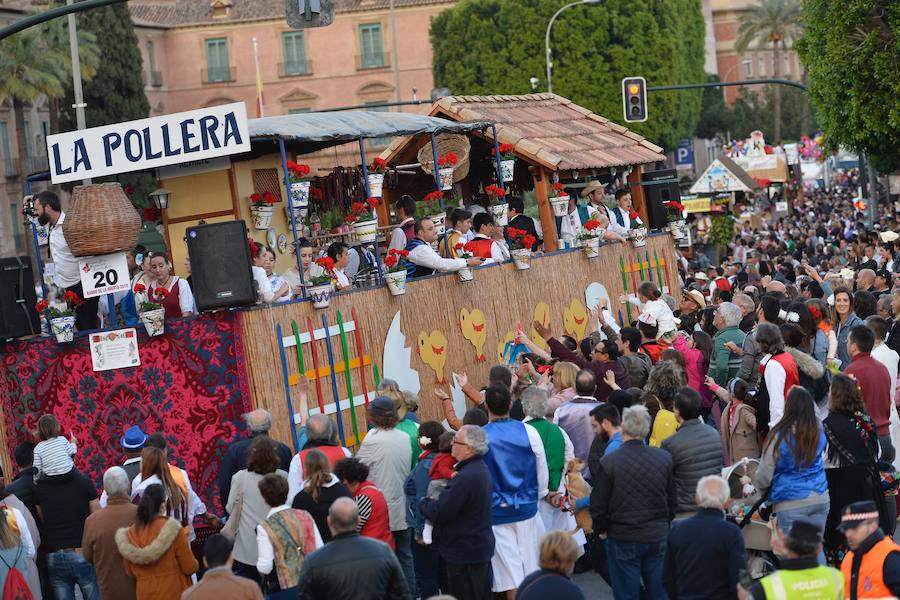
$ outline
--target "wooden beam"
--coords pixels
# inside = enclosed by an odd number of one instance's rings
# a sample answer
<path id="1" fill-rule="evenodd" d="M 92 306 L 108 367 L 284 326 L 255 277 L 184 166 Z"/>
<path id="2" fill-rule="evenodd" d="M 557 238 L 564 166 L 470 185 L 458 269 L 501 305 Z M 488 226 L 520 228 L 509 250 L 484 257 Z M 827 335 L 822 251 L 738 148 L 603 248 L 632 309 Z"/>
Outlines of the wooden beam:
<path id="1" fill-rule="evenodd" d="M 216 211 L 192 215 L 188 215 L 166 220 L 166 227 L 171 224 L 173 224 L 191 221 L 199 221 L 199 220 L 225 216 L 235 216 L 232 208 L 228 210 Z M 240 216 L 235 217 L 239 220 Z"/>
<path id="2" fill-rule="evenodd" d="M 543 235 L 543 243 L 545 251 L 554 251 L 558 249 L 558 243 L 556 221 L 552 208 L 549 201 L 550 178 L 550 172 L 541 166 L 528 167 L 534 181 L 534 187 Z"/>
<path id="3" fill-rule="evenodd" d="M 649 228 L 649 215 L 646 202 L 645 190 L 641 184 L 641 177 L 643 169 L 643 165 L 635 165 L 628 177 L 634 210 L 636 210 L 644 224 Z"/>

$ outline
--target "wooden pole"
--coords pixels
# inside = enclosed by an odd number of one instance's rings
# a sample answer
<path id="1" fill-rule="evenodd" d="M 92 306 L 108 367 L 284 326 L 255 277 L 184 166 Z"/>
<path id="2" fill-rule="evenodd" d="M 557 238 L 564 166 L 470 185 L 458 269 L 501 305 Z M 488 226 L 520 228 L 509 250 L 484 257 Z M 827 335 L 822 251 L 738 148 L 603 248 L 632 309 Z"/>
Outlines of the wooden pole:
<path id="1" fill-rule="evenodd" d="M 556 223 L 556 219 L 549 201 L 550 182 L 549 180 L 550 172 L 546 171 L 543 166 L 539 165 L 531 169 L 534 182 L 534 187 L 539 214 L 543 235 L 543 243 L 545 251 L 554 251 L 558 249 L 558 240 Z"/>
<path id="2" fill-rule="evenodd" d="M 649 213 L 646 203 L 646 198 L 642 184 L 641 186 L 642 165 L 635 165 L 628 177 L 633 206 L 638 213 L 641 219 L 646 225 L 649 231 L 650 226 Z"/>

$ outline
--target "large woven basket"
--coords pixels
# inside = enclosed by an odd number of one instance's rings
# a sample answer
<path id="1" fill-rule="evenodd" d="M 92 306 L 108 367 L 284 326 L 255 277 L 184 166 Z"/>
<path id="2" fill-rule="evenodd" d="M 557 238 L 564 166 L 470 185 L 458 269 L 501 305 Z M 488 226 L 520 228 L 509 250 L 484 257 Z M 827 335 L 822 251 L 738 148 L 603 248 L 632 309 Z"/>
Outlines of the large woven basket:
<path id="1" fill-rule="evenodd" d="M 468 174 L 470 162 L 470 142 L 465 135 L 444 133 L 436 135 L 437 153 L 439 158 L 450 152 L 457 154 L 458 162 L 454 169 L 454 181 L 459 181 L 465 178 Z M 433 174 L 433 165 L 434 159 L 430 140 L 418 150 L 417 157 L 424 171 L 429 174 Z"/>
<path id="2" fill-rule="evenodd" d="M 64 236 L 73 256 L 92 256 L 132 250 L 137 244 L 141 223 L 141 218 L 122 189 L 120 183 L 104 183 L 75 187 L 63 227 Z"/>

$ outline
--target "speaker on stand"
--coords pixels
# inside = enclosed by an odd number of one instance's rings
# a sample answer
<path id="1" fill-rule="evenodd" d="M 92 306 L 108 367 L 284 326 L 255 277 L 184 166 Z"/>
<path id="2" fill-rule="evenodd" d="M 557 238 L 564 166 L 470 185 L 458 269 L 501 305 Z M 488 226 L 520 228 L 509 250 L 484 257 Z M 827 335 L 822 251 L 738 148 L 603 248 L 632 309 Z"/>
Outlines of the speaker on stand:
<path id="1" fill-rule="evenodd" d="M 41 333 L 39 316 L 35 307 L 37 300 L 35 284 L 30 257 L 26 255 L 0 259 L 0 341 Z"/>
<path id="2" fill-rule="evenodd" d="M 674 168 L 644 173 L 641 176 L 649 219 L 649 228 L 658 230 L 665 229 L 668 223 L 667 214 L 667 209 L 664 203 L 671 201 L 680 201 L 680 188 L 678 184 L 677 172 Z"/>
<path id="3" fill-rule="evenodd" d="M 191 265 L 193 294 L 199 312 L 248 305 L 257 301 L 257 292 L 251 270 L 252 264 L 245 221 L 241 220 L 210 224 L 204 224 L 188 228 L 186 232 L 187 246 Z"/>

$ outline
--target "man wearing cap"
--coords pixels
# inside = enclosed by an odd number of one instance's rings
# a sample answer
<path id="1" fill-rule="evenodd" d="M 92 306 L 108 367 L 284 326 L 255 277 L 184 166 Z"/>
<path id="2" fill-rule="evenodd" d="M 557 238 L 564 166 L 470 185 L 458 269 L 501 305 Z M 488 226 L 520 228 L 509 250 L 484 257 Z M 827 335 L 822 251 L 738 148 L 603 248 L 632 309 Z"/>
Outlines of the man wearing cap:
<path id="1" fill-rule="evenodd" d="M 125 471 L 128 476 L 129 482 L 133 480 L 141 472 L 141 455 L 147 436 L 138 425 L 133 425 L 126 430 L 120 441 L 126 459 L 121 466 Z"/>
<path id="2" fill-rule="evenodd" d="M 850 600 L 869 598 L 883 598 L 900 597 L 900 547 L 879 528 L 879 513 L 873 501 L 861 501 L 848 504 L 843 511 L 839 529 L 845 534 L 850 550 L 844 558 L 841 565 L 845 588 L 845 599 Z"/>
<path id="3" fill-rule="evenodd" d="M 693 334 L 699 321 L 700 313 L 707 305 L 702 293 L 696 290 L 683 289 L 683 298 L 678 311 L 674 315 L 681 321 L 679 329 L 689 334 Z"/>
<path id="4" fill-rule="evenodd" d="M 742 600 L 748 599 L 759 600 L 793 600 L 797 599 L 810 600 L 837 600 L 843 598 L 844 579 L 839 571 L 830 567 L 819 565 L 817 557 L 822 547 L 822 537 L 816 524 L 801 520 L 796 520 L 786 535 L 777 527 L 772 537 L 772 550 L 781 558 L 779 570 L 763 578 L 748 591 L 738 584 L 738 597 Z"/>
<path id="5" fill-rule="evenodd" d="M 877 297 L 887 294 L 890 294 L 893 283 L 893 275 L 888 269 L 879 269 L 876 273 L 875 283 L 872 292 Z"/>

